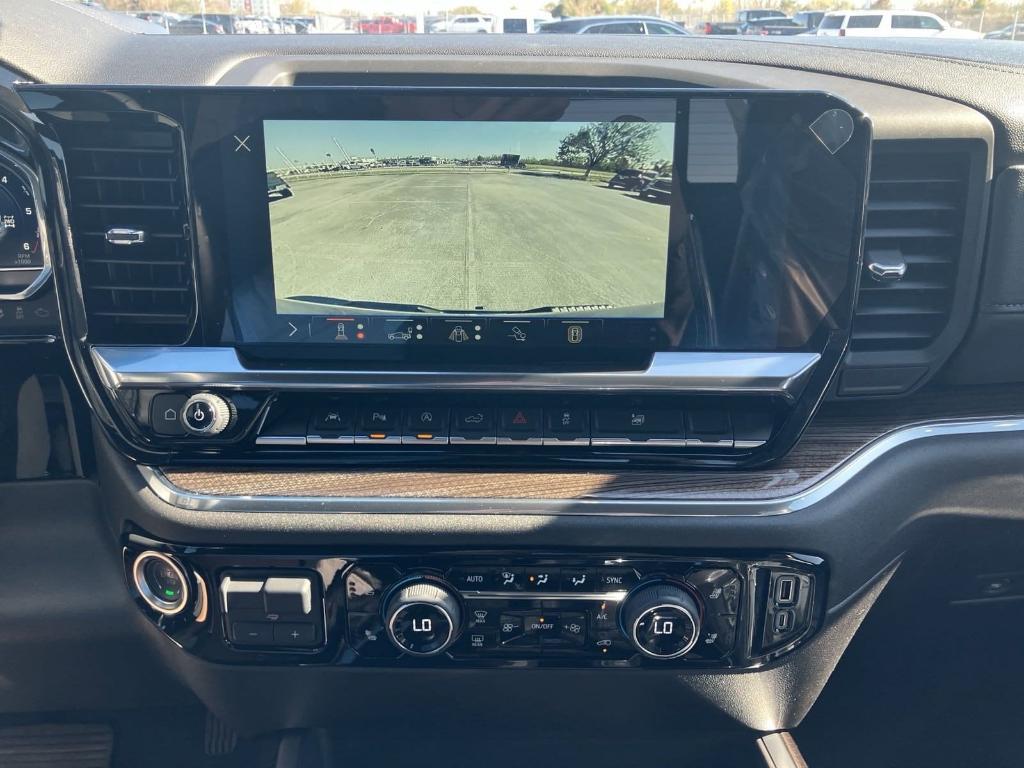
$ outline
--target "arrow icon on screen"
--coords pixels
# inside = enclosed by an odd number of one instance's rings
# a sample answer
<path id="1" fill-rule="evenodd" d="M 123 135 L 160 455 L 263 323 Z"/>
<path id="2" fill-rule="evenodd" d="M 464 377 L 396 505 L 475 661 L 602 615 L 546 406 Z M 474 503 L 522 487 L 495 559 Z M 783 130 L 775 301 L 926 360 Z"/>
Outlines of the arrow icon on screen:
<path id="1" fill-rule="evenodd" d="M 289 337 L 293 336 L 298 332 L 299 328 L 292 323 L 290 322 L 288 323 L 292 330 L 290 334 L 289 332 Z"/>

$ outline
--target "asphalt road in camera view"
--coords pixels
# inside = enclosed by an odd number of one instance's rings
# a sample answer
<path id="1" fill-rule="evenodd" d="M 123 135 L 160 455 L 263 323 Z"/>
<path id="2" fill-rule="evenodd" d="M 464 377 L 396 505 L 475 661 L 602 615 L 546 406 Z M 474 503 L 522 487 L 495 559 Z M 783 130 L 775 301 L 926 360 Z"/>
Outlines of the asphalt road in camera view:
<path id="1" fill-rule="evenodd" d="M 449 171 L 413 170 L 406 172 L 371 173 L 289 182 L 294 196 L 270 203 L 276 296 L 278 300 L 299 295 L 420 304 L 440 309 L 512 311 L 544 306 L 610 304 L 621 308 L 663 302 L 666 265 L 669 205 L 639 200 L 636 194 L 583 181 L 501 171 Z M 660 306 L 646 316 L 661 316 Z"/>

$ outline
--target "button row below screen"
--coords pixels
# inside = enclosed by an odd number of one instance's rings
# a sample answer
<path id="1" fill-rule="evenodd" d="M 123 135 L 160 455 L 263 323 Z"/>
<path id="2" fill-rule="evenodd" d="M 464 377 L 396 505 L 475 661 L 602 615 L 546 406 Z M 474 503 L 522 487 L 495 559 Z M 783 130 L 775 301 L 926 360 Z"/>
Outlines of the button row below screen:
<path id="1" fill-rule="evenodd" d="M 494 408 L 470 406 L 449 408 L 426 405 L 401 407 L 384 404 L 352 408 L 340 403 L 331 403 L 315 409 L 309 421 L 306 441 L 311 444 L 347 444 L 558 445 L 628 446 L 633 445 L 714 448 L 728 449 L 758 447 L 770 438 L 772 426 L 770 413 L 733 409 L 600 408 L 594 409 L 573 407 L 549 408 L 531 406 Z"/>

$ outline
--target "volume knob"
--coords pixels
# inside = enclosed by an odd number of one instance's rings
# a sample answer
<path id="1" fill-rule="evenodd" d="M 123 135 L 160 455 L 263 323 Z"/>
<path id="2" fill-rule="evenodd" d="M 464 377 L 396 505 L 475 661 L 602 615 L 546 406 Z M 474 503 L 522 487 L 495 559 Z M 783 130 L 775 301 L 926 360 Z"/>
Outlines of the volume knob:
<path id="1" fill-rule="evenodd" d="M 411 584 L 399 590 L 388 600 L 384 616 L 388 637 L 397 648 L 412 655 L 421 656 L 432 656 L 443 652 L 455 639 L 461 623 L 461 611 L 458 599 L 448 588 L 425 581 Z"/>
<path id="2" fill-rule="evenodd" d="M 626 598 L 622 610 L 622 628 L 638 650 L 649 657 L 659 659 L 671 659 L 681 657 L 690 651 L 697 642 L 700 630 L 701 612 L 699 605 L 689 591 L 672 583 L 662 582 L 640 588 Z"/>
<path id="3" fill-rule="evenodd" d="M 229 402 L 224 398 L 218 395 L 210 393 L 199 393 L 189 398 L 181 409 L 181 422 L 186 431 L 195 435 L 210 437 L 221 434 L 230 426 L 233 415 L 233 410 Z"/>

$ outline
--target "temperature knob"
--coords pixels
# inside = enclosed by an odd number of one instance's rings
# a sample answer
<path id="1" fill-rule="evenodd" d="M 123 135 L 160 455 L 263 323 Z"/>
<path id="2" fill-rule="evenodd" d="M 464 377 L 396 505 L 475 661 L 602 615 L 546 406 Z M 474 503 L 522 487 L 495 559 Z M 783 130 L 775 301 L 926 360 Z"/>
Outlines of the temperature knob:
<path id="1" fill-rule="evenodd" d="M 417 582 L 400 589 L 388 601 L 385 609 L 384 618 L 389 639 L 400 650 L 415 656 L 432 656 L 443 652 L 455 640 L 461 621 L 461 610 L 457 597 L 446 587 L 430 582 Z"/>
<path id="2" fill-rule="evenodd" d="M 627 597 L 622 609 L 622 628 L 638 650 L 649 657 L 659 659 L 671 659 L 681 657 L 690 651 L 697 642 L 700 630 L 701 610 L 693 595 L 683 587 L 671 583 L 663 582 L 641 587 Z"/>
<path id="3" fill-rule="evenodd" d="M 187 432 L 195 435 L 206 436 L 215 436 L 224 432 L 232 422 L 233 411 L 229 402 L 224 398 L 218 395 L 210 393 L 199 393 L 188 399 L 181 410 L 181 422 Z"/>

